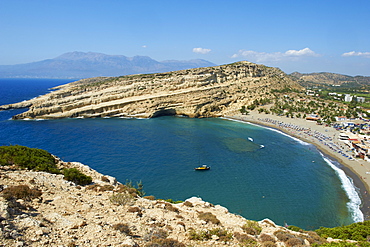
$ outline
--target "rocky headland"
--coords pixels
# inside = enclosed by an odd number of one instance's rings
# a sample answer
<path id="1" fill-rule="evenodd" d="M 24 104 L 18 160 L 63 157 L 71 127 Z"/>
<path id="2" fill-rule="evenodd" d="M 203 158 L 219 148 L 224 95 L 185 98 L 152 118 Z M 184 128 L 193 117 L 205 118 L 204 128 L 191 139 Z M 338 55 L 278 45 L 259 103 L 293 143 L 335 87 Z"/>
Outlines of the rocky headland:
<path id="1" fill-rule="evenodd" d="M 57 87 L 52 92 L 36 98 L 18 103 L 0 106 L 0 110 L 20 108 L 29 108 L 29 110 L 13 117 L 15 119 L 46 119 L 69 118 L 116 117 L 136 117 L 147 118 L 165 115 L 182 115 L 190 117 L 217 117 L 227 115 L 238 110 L 243 106 L 248 105 L 256 99 L 270 98 L 274 90 L 302 90 L 301 86 L 279 69 L 256 64 L 244 61 L 221 66 L 191 69 L 164 73 L 135 75 L 116 77 L 101 77 L 85 79 Z"/>
<path id="2" fill-rule="evenodd" d="M 194 197 L 177 204 L 155 199 L 151 196 L 143 197 L 132 195 L 125 185 L 117 182 L 115 178 L 101 174 L 87 166 L 77 162 L 65 162 L 58 160 L 58 168 L 77 168 L 85 174 L 92 177 L 92 183 L 81 187 L 72 182 L 64 180 L 61 174 L 57 175 L 43 172 L 20 169 L 15 166 L 0 166 L 0 182 L 2 194 L 10 187 L 19 186 L 28 186 L 31 190 L 40 192 L 35 197 L 12 200 L 7 199 L 4 195 L 0 197 L 0 246 L 309 246 L 315 243 L 320 244 L 328 241 L 318 236 L 315 232 L 298 232 L 289 230 L 285 227 L 275 225 L 271 220 L 267 219 L 258 222 L 249 220 L 231 213 L 224 207 L 206 202 L 199 198 Z"/>

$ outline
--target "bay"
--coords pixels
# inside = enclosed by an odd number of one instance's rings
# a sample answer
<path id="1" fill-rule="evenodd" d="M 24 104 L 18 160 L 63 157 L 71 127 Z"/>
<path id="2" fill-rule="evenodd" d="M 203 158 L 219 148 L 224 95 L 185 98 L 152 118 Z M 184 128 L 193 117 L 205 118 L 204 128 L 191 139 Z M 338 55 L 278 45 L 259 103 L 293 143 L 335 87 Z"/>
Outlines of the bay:
<path id="1" fill-rule="evenodd" d="M 120 182 L 125 183 L 127 179 L 134 182 L 143 181 L 145 193 L 164 199 L 183 200 L 196 195 L 206 201 L 227 207 L 231 212 L 239 214 L 248 219 L 257 220 L 268 218 L 280 225 L 287 223 L 307 229 L 314 229 L 322 226 L 331 227 L 353 223 L 353 214 L 347 205 L 349 199 L 336 172 L 328 164 L 314 146 L 291 138 L 278 132 L 257 126 L 223 119 L 195 119 L 175 117 L 163 117 L 151 119 L 67 119 L 38 121 L 10 120 L 11 116 L 23 110 L 0 111 L 0 145 L 15 144 L 44 149 L 67 161 L 79 161 L 102 173 L 116 177 Z M 0 79 L 0 104 L 19 102 L 46 93 L 50 87 L 70 82 L 71 80 L 24 79 Z M 194 171 L 194 167 L 204 164 L 211 166 L 211 170 L 204 172 Z"/>

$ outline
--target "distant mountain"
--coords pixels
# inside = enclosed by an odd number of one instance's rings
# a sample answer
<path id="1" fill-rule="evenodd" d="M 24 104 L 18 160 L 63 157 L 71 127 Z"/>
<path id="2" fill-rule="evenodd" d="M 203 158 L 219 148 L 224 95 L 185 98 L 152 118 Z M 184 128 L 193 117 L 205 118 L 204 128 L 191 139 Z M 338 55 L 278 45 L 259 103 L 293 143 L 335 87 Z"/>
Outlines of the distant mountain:
<path id="1" fill-rule="evenodd" d="M 297 72 L 293 73 L 289 75 L 294 79 L 298 80 L 299 83 L 304 86 L 303 84 L 307 85 L 310 84 L 321 84 L 333 86 L 333 85 L 350 86 L 354 87 L 369 86 L 370 84 L 370 77 L 368 76 L 351 76 L 333 73 L 324 72 L 318 73 L 309 73 L 305 74 Z"/>
<path id="2" fill-rule="evenodd" d="M 53 59 L 49 59 L 36 62 L 13 65 L 0 65 L 0 78 L 74 78 L 78 79 L 102 76 L 119 76 L 132 74 L 153 73 L 204 67 L 216 66 L 215 64 L 205 60 L 199 59 L 185 61 L 171 60 L 159 62 L 147 56 L 140 56 L 128 57 L 121 55 L 108 55 L 100 53 L 88 52 L 70 52 L 57 57 Z"/>

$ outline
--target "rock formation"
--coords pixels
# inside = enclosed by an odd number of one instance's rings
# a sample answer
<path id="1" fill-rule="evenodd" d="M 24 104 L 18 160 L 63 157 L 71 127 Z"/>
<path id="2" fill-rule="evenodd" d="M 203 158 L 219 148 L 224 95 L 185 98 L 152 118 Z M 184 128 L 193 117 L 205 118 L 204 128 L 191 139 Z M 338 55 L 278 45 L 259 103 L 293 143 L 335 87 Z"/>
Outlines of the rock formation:
<path id="1" fill-rule="evenodd" d="M 76 162 L 65 162 L 59 161 L 58 167 L 77 168 L 93 178 L 93 183 L 86 186 L 79 186 L 63 179 L 63 175 L 17 169 L 13 166 L 0 166 L 0 195 L 8 188 L 12 186 L 25 185 L 43 194 L 31 200 L 22 199 L 14 200 L 7 200 L 4 196 L 0 196 L 0 246 L 179 246 L 256 246 L 260 244 L 264 246 L 307 246 L 313 243 L 319 243 L 326 241 L 313 232 L 295 232 L 274 224 L 271 220 L 266 219 L 259 222 L 249 221 L 242 217 L 231 213 L 225 208 L 219 205 L 215 206 L 198 198 L 193 197 L 182 203 L 174 204 L 165 201 L 149 199 L 138 197 L 126 197 L 124 201 L 114 195 L 123 195 L 118 192 L 122 186 L 115 178 L 103 175 L 88 167 Z M 162 245 L 164 243 L 172 243 L 172 245 Z"/>
<path id="2" fill-rule="evenodd" d="M 165 73 L 136 75 L 117 77 L 101 77 L 86 79 L 56 87 L 54 92 L 26 101 L 14 104 L 0 106 L 0 110 L 19 108 L 29 108 L 29 110 L 12 118 L 17 119 L 40 119 L 110 117 L 139 117 L 146 118 L 164 115 L 182 115 L 192 117 L 216 117 L 225 115 L 234 111 L 238 111 L 243 106 L 248 105 L 256 99 L 268 98 L 272 97 L 272 90 L 293 89 L 301 90 L 300 86 L 279 69 L 268 67 L 247 62 L 239 62 L 231 64 L 213 67 L 191 69 Z"/>

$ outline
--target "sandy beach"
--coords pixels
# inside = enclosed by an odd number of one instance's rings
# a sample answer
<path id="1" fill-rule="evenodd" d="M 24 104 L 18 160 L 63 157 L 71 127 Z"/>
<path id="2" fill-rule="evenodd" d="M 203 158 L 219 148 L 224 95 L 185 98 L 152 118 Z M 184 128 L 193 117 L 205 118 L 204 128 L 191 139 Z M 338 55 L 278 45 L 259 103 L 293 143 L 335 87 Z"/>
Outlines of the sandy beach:
<path id="1" fill-rule="evenodd" d="M 370 198 L 368 197 L 370 174 L 370 162 L 360 159 L 352 158 L 351 160 L 352 152 L 348 146 L 338 139 L 339 133 L 336 129 L 322 125 L 318 125 L 313 121 L 308 121 L 304 119 L 290 118 L 283 116 L 279 116 L 252 111 L 247 115 L 238 114 L 226 117 L 229 118 L 253 123 L 278 129 L 285 133 L 315 145 L 321 152 L 342 164 L 341 168 L 348 176 L 352 178 L 355 185 L 360 191 L 362 202 L 361 212 L 362 210 L 365 220 L 370 220 Z"/>

